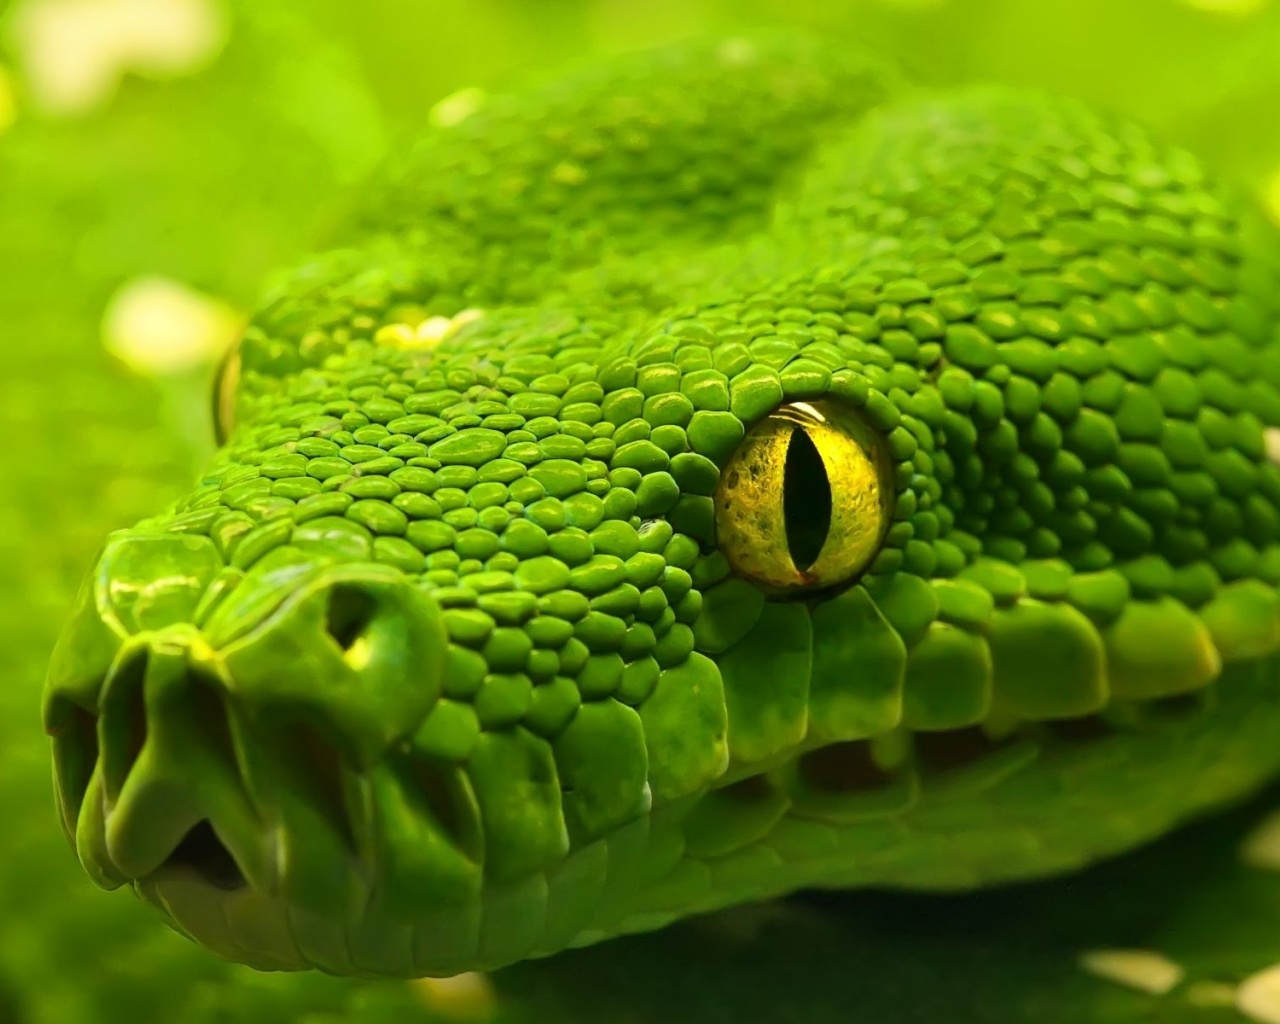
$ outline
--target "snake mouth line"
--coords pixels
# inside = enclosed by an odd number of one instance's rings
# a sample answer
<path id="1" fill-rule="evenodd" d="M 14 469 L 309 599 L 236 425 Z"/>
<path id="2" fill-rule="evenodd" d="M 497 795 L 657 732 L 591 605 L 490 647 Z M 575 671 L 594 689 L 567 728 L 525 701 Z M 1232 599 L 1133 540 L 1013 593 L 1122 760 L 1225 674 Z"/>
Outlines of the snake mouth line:
<path id="1" fill-rule="evenodd" d="M 786 816 L 844 826 L 905 815 L 925 796 L 971 798 L 1046 758 L 1072 758 L 1101 744 L 1179 726 L 1212 712 L 1219 696 L 1210 689 L 1171 696 L 1115 703 L 1098 713 L 1047 721 L 994 721 L 949 730 L 911 731 L 901 727 L 874 736 L 813 746 L 763 770 L 744 770 L 707 795 L 685 820 L 688 853 L 696 858 L 715 859 L 765 837 Z"/>
<path id="2" fill-rule="evenodd" d="M 782 794 L 790 814 L 850 822 L 906 812 L 919 800 L 922 785 L 963 785 L 970 791 L 990 786 L 1052 750 L 1084 746 L 1128 732 L 1199 714 L 1215 701 L 1213 688 L 1173 696 L 1113 702 L 1099 713 L 1047 721 L 988 721 L 961 728 L 925 731 L 899 727 L 871 737 L 809 746 L 769 769 L 732 773 L 707 797 L 710 804 L 756 802 L 770 793 Z M 106 704 L 107 723 L 77 705 L 67 705 L 53 740 L 63 826 L 82 854 L 96 862 L 95 878 L 117 885 L 148 878 L 193 877 L 228 895 L 249 887 L 269 896 L 283 881 L 273 833 L 256 810 L 248 832 L 217 813 L 200 813 L 170 839 L 145 870 L 128 871 L 101 841 L 148 743 L 150 727 L 140 697 L 148 666 L 138 657 L 112 672 L 114 700 Z M 272 761 L 287 766 L 283 774 L 355 866 L 369 826 L 353 817 L 346 766 L 312 731 L 300 728 L 278 732 L 272 744 Z M 396 755 L 385 766 L 468 861 L 483 862 L 483 846 L 470 799 L 428 763 Z M 189 668 L 191 720 L 198 726 L 198 741 L 186 752 L 210 751 L 239 800 L 247 802 L 227 709 L 210 687 L 214 681 Z M 210 805 L 208 799 L 192 801 L 200 809 Z"/>

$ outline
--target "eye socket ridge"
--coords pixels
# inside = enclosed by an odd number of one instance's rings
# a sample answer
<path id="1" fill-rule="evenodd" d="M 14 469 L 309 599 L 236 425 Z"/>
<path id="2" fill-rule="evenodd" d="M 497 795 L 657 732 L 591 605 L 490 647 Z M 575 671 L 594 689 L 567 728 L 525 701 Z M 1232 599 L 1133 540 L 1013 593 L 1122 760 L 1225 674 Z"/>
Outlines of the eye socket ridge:
<path id="1" fill-rule="evenodd" d="M 225 443 L 234 426 L 236 400 L 241 368 L 241 344 L 237 342 L 230 346 L 221 359 L 215 372 L 212 393 L 212 417 L 216 443 L 220 446 Z"/>
<path id="2" fill-rule="evenodd" d="M 734 570 L 774 594 L 803 594 L 850 583 L 871 563 L 882 544 L 892 516 L 894 470 L 884 437 L 853 410 L 835 400 L 825 399 L 782 405 L 749 431 L 722 471 L 714 500 L 718 543 Z"/>

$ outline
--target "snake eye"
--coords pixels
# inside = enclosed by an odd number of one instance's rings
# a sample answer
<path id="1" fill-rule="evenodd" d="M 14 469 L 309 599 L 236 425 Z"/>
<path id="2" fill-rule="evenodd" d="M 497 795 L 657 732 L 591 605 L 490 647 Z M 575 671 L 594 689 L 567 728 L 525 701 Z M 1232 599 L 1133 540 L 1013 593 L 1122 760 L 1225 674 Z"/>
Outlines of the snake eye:
<path id="1" fill-rule="evenodd" d="M 751 429 L 723 469 L 715 497 L 717 535 L 721 549 L 735 570 L 773 593 L 808 592 L 847 583 L 869 565 L 880 547 L 891 518 L 893 469 L 883 438 L 850 409 L 829 400 L 784 405 Z"/>
<path id="2" fill-rule="evenodd" d="M 219 446 L 225 443 L 233 428 L 237 389 L 239 381 L 241 362 L 240 345 L 238 342 L 230 347 L 222 358 L 216 371 L 214 382 L 212 400 L 213 421 L 216 441 Z"/>

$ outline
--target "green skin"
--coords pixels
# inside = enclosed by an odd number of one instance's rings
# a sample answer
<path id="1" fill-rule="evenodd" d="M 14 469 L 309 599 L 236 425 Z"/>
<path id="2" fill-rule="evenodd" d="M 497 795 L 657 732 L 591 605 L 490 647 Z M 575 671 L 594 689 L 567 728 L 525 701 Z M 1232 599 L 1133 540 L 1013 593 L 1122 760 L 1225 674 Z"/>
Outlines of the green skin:
<path id="1" fill-rule="evenodd" d="M 309 262 L 265 300 L 240 346 L 231 434 L 192 493 L 162 514 L 111 536 L 54 655 L 44 698 L 63 824 L 87 872 L 104 888 L 130 884 L 180 931 L 221 954 L 256 967 L 404 977 L 491 968 L 802 887 L 899 886 L 951 890 L 1063 872 L 1138 844 L 1256 787 L 1280 771 L 1280 470 L 1267 459 L 1266 429 L 1280 424 L 1279 242 L 1243 201 L 1205 176 L 1194 159 L 1066 102 L 993 90 L 917 97 L 877 60 L 788 38 L 699 44 L 612 62 L 436 129 L 391 172 L 343 249 Z M 799 595 L 757 586 L 717 544 L 717 484 L 745 434 L 781 406 L 824 399 L 854 411 L 888 466 L 891 520 L 868 566 Z M 413 324 L 474 309 L 435 347 L 410 341 Z"/>

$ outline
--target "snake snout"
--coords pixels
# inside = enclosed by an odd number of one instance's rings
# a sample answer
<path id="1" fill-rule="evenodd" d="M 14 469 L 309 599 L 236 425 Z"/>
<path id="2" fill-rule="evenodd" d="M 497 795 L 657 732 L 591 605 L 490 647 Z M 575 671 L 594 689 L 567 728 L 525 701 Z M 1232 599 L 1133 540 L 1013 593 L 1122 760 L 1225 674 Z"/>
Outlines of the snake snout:
<path id="1" fill-rule="evenodd" d="M 114 541 L 95 571 L 55 656 L 46 688 L 45 721 L 53 742 L 57 799 L 64 828 L 89 876 L 106 889 L 129 883 L 167 907 L 181 928 L 202 930 L 216 905 L 289 907 L 337 922 L 357 918 L 370 899 L 379 808 L 370 773 L 388 773 L 402 743 L 419 727 L 439 699 L 447 644 L 441 611 L 435 600 L 398 570 L 372 563 L 340 563 L 312 559 L 296 549 L 248 571 L 220 594 L 204 581 L 228 574 L 212 566 L 186 577 L 206 585 L 206 594 L 185 594 L 181 607 L 166 584 L 164 611 L 128 617 L 119 612 L 120 580 L 126 578 L 132 593 L 151 595 L 162 585 L 142 579 L 142 569 L 163 570 L 179 557 L 208 553 L 204 547 L 145 538 Z"/>

